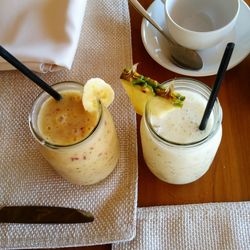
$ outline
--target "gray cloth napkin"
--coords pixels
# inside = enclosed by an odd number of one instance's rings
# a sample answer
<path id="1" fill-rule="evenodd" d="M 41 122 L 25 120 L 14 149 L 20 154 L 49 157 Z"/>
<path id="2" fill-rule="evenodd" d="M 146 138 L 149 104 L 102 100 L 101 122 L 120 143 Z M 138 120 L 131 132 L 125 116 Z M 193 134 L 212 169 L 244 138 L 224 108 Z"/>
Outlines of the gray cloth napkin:
<path id="1" fill-rule="evenodd" d="M 30 225 L 0 224 L 0 248 L 49 248 L 71 246 L 93 245 L 128 240 L 134 237 L 135 231 L 137 192 L 137 154 L 135 113 L 132 109 L 129 100 L 122 87 L 119 78 L 123 68 L 132 65 L 130 26 L 129 14 L 127 1 L 107 0 L 100 1 L 88 1 L 86 8 L 81 35 L 72 71 L 65 70 L 40 76 L 49 83 L 68 80 L 84 82 L 93 77 L 99 77 L 111 84 L 115 91 L 115 99 L 110 108 L 118 133 L 121 150 L 120 159 L 116 168 L 108 178 L 96 185 L 83 187 L 72 185 L 58 176 L 37 151 L 36 143 L 29 130 L 28 121 L 28 116 L 35 98 L 42 90 L 17 71 L 5 72 L 0 72 L 0 185 L 0 206 L 7 205 L 40 205 L 72 207 L 91 211 L 95 217 L 95 221 L 89 224 L 69 225 Z"/>
<path id="2" fill-rule="evenodd" d="M 136 238 L 131 241 L 112 245 L 112 250 L 152 250 L 175 249 L 182 249 L 209 250 L 215 249 L 222 250 L 229 249 L 238 250 L 250 249 L 250 202 L 234 202 L 230 203 L 217 203 L 186 205 L 162 206 L 142 208 L 138 209 L 136 232 Z"/>

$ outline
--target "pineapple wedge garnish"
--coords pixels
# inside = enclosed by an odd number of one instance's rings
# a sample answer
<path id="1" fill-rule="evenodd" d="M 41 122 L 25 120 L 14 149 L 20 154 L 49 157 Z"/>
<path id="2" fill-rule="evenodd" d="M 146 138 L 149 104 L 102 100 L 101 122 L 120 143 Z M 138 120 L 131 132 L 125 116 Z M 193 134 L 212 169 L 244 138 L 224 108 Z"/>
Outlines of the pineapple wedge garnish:
<path id="1" fill-rule="evenodd" d="M 137 72 L 137 63 L 130 68 L 125 68 L 122 73 L 120 77 L 123 86 L 137 114 L 143 115 L 146 103 L 150 98 L 155 98 L 154 103 L 158 106 L 154 109 L 160 114 L 163 111 L 169 110 L 178 107 L 182 107 L 185 97 L 174 91 L 174 84 L 171 84 L 167 87 L 152 79 L 148 77 L 142 75 Z"/>

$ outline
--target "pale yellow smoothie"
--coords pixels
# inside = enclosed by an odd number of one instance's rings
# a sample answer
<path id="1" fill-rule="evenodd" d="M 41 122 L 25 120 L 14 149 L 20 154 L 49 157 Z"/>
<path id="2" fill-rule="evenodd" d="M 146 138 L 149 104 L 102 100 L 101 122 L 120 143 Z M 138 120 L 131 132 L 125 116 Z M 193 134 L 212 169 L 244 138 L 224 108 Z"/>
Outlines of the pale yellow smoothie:
<path id="1" fill-rule="evenodd" d="M 40 111 L 38 115 L 38 127 L 41 134 L 43 138 L 47 141 L 52 144 L 63 145 L 68 145 L 76 143 L 82 140 L 88 136 L 95 127 L 98 121 L 99 117 L 98 112 L 87 112 L 84 108 L 82 102 L 82 93 L 76 90 L 69 90 L 65 91 L 60 91 L 62 98 L 59 102 L 52 98 L 47 99 L 42 105 Z"/>
<path id="2" fill-rule="evenodd" d="M 153 99 L 147 103 L 144 115 L 141 121 L 141 125 L 140 129 L 143 154 L 146 164 L 153 174 L 163 181 L 173 184 L 184 184 L 192 182 L 198 179 L 207 172 L 215 156 L 221 141 L 222 133 L 222 112 L 218 99 L 215 103 L 213 110 L 209 119 L 205 130 L 200 131 L 199 127 L 211 90 L 205 85 L 198 81 L 186 78 L 174 79 L 176 91 L 186 97 L 182 108 L 177 108 L 166 111 L 162 110 L 161 115 L 156 115 L 151 111 L 155 107 Z"/>
<path id="3" fill-rule="evenodd" d="M 84 108 L 82 102 L 82 85 L 70 82 L 68 83 L 60 83 L 53 88 L 59 87 L 59 92 L 63 97 L 61 101 L 56 101 L 51 97 L 43 98 L 40 96 L 43 100 L 35 103 L 30 119 L 30 124 L 31 130 L 36 138 L 39 142 L 41 152 L 44 157 L 57 172 L 63 177 L 74 184 L 83 185 L 88 185 L 96 183 L 106 178 L 113 170 L 117 164 L 119 157 L 119 144 L 116 131 L 111 114 L 105 107 L 100 104 L 97 112 L 87 112 Z"/>

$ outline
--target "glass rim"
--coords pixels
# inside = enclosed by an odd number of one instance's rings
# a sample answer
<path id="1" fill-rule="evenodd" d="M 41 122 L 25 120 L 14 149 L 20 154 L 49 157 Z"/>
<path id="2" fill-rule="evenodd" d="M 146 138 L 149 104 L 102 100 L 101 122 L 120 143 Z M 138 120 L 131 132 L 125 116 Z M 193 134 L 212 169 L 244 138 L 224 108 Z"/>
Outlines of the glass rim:
<path id="1" fill-rule="evenodd" d="M 214 120 L 212 128 L 210 132 L 205 137 L 200 140 L 192 142 L 186 143 L 180 143 L 169 140 L 159 135 L 155 130 L 151 124 L 148 112 L 148 106 L 149 106 L 152 99 L 147 101 L 146 105 L 145 106 L 145 115 L 143 119 L 145 119 L 145 122 L 147 127 L 153 136 L 160 140 L 160 142 L 164 143 L 165 145 L 178 147 L 183 148 L 187 148 L 191 147 L 198 146 L 204 143 L 214 136 L 217 132 L 222 122 L 222 110 L 218 98 L 216 98 L 213 109 L 212 113 L 216 112 L 218 113 L 217 118 L 218 119 Z M 194 86 L 199 87 L 199 90 L 207 91 L 210 95 L 211 91 L 211 88 L 202 82 L 198 80 L 192 78 L 184 77 L 177 77 L 168 80 L 161 83 L 161 85 L 169 85 L 173 80 L 174 82 L 174 87 L 181 87 L 185 89 L 190 89 L 190 87 Z"/>
<path id="2" fill-rule="evenodd" d="M 88 135 L 79 141 L 78 141 L 74 143 L 64 145 L 53 143 L 50 142 L 44 139 L 36 130 L 33 125 L 33 120 L 34 110 L 39 100 L 43 97 L 49 98 L 50 96 L 47 92 L 43 91 L 38 94 L 38 95 L 35 99 L 28 117 L 29 126 L 32 134 L 37 141 L 42 145 L 47 146 L 54 149 L 65 148 L 67 148 L 75 146 L 80 144 L 85 141 L 90 137 L 91 137 L 98 127 L 103 116 L 103 108 L 101 103 L 99 99 L 98 101 L 98 120 L 94 127 Z M 67 81 L 63 81 L 52 84 L 51 83 L 51 87 L 57 87 L 58 85 L 69 84 L 73 84 L 75 85 L 83 88 L 84 84 L 76 81 L 72 81 L 71 80 Z M 40 106 L 41 107 L 44 102 L 45 101 L 43 101 Z"/>

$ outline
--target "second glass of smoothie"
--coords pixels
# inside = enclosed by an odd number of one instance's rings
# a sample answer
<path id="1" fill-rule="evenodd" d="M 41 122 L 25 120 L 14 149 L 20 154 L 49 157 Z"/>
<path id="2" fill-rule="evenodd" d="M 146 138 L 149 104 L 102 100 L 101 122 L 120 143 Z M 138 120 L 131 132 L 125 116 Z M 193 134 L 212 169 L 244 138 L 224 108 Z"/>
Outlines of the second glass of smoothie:
<path id="1" fill-rule="evenodd" d="M 157 107 L 154 102 L 154 97 L 146 104 L 145 111 L 141 123 L 141 137 L 143 153 L 144 158 L 147 165 L 153 174 L 163 181 L 173 184 L 184 184 L 192 182 L 196 180 L 206 173 L 210 166 L 214 158 L 221 141 L 222 133 L 222 111 L 218 99 L 216 101 L 206 127 L 205 131 L 200 131 L 199 127 L 211 90 L 208 86 L 198 81 L 187 78 L 178 78 L 173 80 L 176 92 L 186 97 L 182 108 L 174 108 L 165 112 L 161 112 L 156 116 L 154 111 Z M 164 83 L 168 86 L 172 81 Z"/>
<path id="2" fill-rule="evenodd" d="M 44 92 L 36 99 L 29 117 L 29 122 L 31 131 L 35 138 L 39 143 L 39 147 L 41 152 L 44 157 L 57 172 L 64 178 L 73 184 L 84 185 L 88 185 L 97 183 L 106 178 L 114 169 L 117 164 L 119 157 L 119 144 L 116 131 L 112 117 L 108 109 L 99 102 L 99 106 L 97 112 L 88 112 L 83 108 L 82 99 L 83 84 L 75 82 L 62 82 L 53 85 L 53 88 L 63 96 L 62 100 L 57 101 Z"/>

